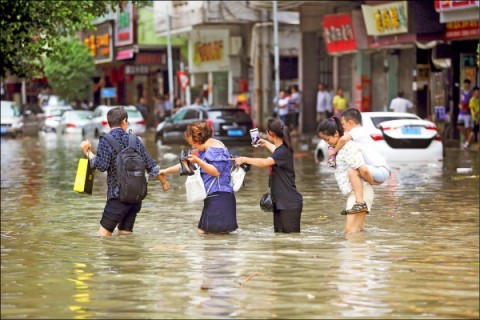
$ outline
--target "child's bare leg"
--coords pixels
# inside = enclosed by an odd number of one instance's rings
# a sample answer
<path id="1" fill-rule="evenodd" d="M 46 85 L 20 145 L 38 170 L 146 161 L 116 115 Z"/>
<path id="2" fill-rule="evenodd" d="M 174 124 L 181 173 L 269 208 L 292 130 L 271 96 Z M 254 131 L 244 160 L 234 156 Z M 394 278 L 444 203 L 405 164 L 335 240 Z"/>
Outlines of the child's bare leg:
<path id="1" fill-rule="evenodd" d="M 355 193 L 356 202 L 364 202 L 363 193 L 363 186 L 362 181 L 360 177 L 359 171 L 352 168 L 349 168 L 347 172 L 348 174 L 349 179 L 353 189 L 354 195 Z"/>
<path id="2" fill-rule="evenodd" d="M 374 180 L 372 175 L 370 171 L 366 165 L 363 165 L 358 168 L 358 170 L 361 178 L 362 178 L 366 181 L 371 185 L 377 185 L 382 184 L 375 181 Z"/>

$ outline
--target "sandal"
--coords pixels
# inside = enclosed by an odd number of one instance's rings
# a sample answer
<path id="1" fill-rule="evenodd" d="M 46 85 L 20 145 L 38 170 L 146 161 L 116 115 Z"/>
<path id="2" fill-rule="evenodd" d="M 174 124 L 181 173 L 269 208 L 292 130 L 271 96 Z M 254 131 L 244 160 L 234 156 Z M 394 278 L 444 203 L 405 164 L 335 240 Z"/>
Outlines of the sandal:
<path id="1" fill-rule="evenodd" d="M 365 202 L 360 202 L 362 203 L 356 202 L 352 207 L 351 209 L 345 210 L 345 214 L 349 214 L 364 213 L 368 214 L 369 212 L 368 207 Z"/>

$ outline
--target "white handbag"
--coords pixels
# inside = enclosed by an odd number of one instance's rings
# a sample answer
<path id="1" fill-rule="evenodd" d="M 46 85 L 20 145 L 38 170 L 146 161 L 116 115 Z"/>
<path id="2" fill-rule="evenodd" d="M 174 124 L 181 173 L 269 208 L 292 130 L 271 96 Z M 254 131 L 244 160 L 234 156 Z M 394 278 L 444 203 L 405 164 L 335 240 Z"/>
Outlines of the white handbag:
<path id="1" fill-rule="evenodd" d="M 239 167 L 232 166 L 232 169 L 230 175 L 231 181 L 230 179 L 230 184 L 232 187 L 234 192 L 240 191 L 239 190 L 243 184 L 244 179 L 246 174 L 246 172 L 243 168 L 239 166 Z"/>
<path id="2" fill-rule="evenodd" d="M 188 203 L 194 202 L 201 201 L 205 199 L 213 184 L 215 180 L 215 178 L 212 182 L 208 189 L 206 191 L 200 172 L 200 168 L 196 167 L 193 175 L 187 177 L 185 185 L 187 200 Z"/>

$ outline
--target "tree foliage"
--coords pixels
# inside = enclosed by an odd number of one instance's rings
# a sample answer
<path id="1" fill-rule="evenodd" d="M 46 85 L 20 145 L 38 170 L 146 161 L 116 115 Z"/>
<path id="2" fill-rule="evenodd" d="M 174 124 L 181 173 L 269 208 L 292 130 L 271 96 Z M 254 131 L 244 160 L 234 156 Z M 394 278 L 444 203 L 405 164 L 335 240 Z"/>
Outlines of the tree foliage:
<path id="1" fill-rule="evenodd" d="M 0 7 L 1 15 L 0 26 L 1 30 L 0 35 L 1 61 L 0 68 L 0 76 L 5 76 L 7 71 L 21 77 L 28 77 L 42 69 L 41 60 L 43 56 L 51 56 L 58 55 L 61 39 L 84 29 L 94 29 L 91 23 L 94 18 L 102 16 L 112 11 L 123 11 L 122 0 L 78 0 L 74 1 L 56 0 L 0 0 Z M 132 3 L 143 5 L 151 3 L 151 1 L 143 0 L 137 0 Z"/>
<path id="2" fill-rule="evenodd" d="M 59 42 L 58 54 L 54 56 L 45 59 L 44 66 L 45 73 L 49 80 L 50 85 L 59 96 L 68 101 L 80 101 L 89 98 L 92 90 L 92 82 L 91 78 L 95 69 L 94 60 L 86 46 L 77 39 L 65 39 Z"/>

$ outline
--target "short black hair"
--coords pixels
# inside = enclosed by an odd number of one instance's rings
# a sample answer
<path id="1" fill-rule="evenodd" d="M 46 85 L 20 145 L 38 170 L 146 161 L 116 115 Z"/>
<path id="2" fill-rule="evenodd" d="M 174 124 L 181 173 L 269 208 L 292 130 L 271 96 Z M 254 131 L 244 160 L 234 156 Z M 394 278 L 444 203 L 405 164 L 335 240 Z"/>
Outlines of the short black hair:
<path id="1" fill-rule="evenodd" d="M 110 127 L 110 128 L 117 127 L 121 126 L 121 124 L 124 119 L 128 119 L 128 114 L 124 107 L 122 106 L 120 107 L 115 107 L 108 111 L 107 116 L 107 120 Z"/>
<path id="2" fill-rule="evenodd" d="M 362 116 L 360 112 L 357 108 L 351 107 L 352 108 L 347 108 L 341 115 L 341 117 L 348 121 L 349 120 L 351 120 L 358 124 L 362 125 Z"/>

